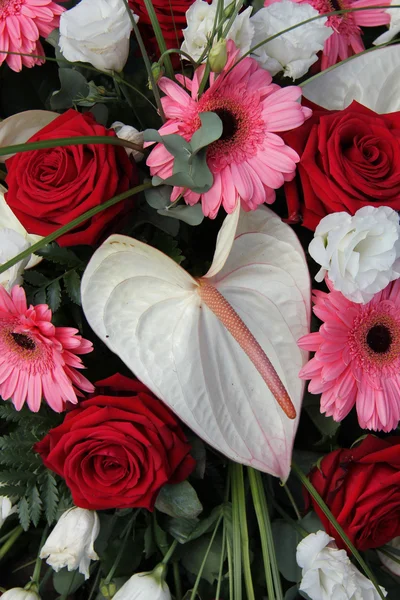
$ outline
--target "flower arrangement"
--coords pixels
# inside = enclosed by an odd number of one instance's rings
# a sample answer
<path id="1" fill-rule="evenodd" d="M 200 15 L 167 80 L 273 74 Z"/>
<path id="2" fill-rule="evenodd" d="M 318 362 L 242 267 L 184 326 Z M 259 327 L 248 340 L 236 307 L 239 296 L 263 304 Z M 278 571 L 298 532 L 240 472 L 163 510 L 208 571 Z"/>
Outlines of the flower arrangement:
<path id="1" fill-rule="evenodd" d="M 400 52 L 398 44 L 400 5 L 386 1 L 253 0 L 0 0 L 0 567 L 0 596 L 6 600 L 357 600 L 399 599 L 400 589 Z"/>

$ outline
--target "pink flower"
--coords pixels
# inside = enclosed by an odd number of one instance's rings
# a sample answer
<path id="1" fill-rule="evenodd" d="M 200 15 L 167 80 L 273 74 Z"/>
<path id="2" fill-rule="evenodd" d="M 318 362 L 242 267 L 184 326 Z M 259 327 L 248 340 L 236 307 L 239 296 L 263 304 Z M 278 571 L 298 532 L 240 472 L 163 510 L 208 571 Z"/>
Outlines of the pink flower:
<path id="1" fill-rule="evenodd" d="M 77 388 L 89 392 L 94 392 L 94 386 L 76 370 L 84 368 L 81 359 L 75 355 L 92 352 L 92 343 L 78 335 L 78 330 L 68 327 L 55 327 L 51 322 L 52 312 L 46 304 L 27 307 L 25 292 L 22 287 L 14 286 L 9 294 L 0 285 L 0 395 L 3 400 L 11 399 L 16 409 L 20 410 L 26 400 L 30 409 L 35 412 L 39 411 L 42 395 L 54 411 L 61 412 L 65 407 L 65 402 L 78 403 L 77 394 L 82 395 Z"/>
<path id="2" fill-rule="evenodd" d="M 374 9 L 341 14 L 343 15 L 333 15 L 328 18 L 325 25 L 332 28 L 334 32 L 325 42 L 324 49 L 322 54 L 321 71 L 335 64 L 339 59 L 343 60 L 354 54 L 361 52 L 365 49 L 362 40 L 362 35 L 361 26 L 372 27 L 390 23 L 390 15 L 386 13 L 384 8 L 380 9 Z M 382 2 L 375 0 L 292 0 L 298 3 L 308 3 L 322 15 L 331 12 L 344 9 L 379 6 L 389 6 L 392 0 L 383 0 Z M 268 6 L 279 0 L 265 0 L 264 6 Z"/>
<path id="3" fill-rule="evenodd" d="M 44 55 L 44 50 L 39 40 L 39 36 L 47 37 L 59 24 L 59 16 L 65 9 L 51 0 L 0 0 L 0 50 L 40 55 Z M 21 71 L 23 65 L 30 67 L 45 62 L 41 59 L 11 54 L 0 53 L 0 65 L 5 61 L 13 71 Z"/>
<path id="4" fill-rule="evenodd" d="M 314 290 L 314 314 L 324 322 L 318 332 L 305 335 L 297 342 L 301 348 L 315 352 L 315 356 L 301 369 L 299 376 L 303 379 L 311 379 L 308 390 L 315 395 L 321 393 L 321 412 L 333 417 L 335 421 L 342 421 L 355 404 L 359 422 L 362 428 L 389 432 L 397 427 L 400 419 L 400 279 L 390 284 L 367 304 L 356 304 L 345 298 L 340 292 L 334 291 L 327 293 Z"/>
<path id="5" fill-rule="evenodd" d="M 301 88 L 293 86 L 282 88 L 272 82 L 272 77 L 268 72 L 260 68 L 254 59 L 246 58 L 229 72 L 230 67 L 235 63 L 239 53 L 232 41 L 228 41 L 229 58 L 224 71 L 217 77 L 211 73 L 209 89 L 197 99 L 199 87 L 204 71 L 204 65 L 197 69 L 192 80 L 177 74 L 177 79 L 191 94 L 176 83 L 164 77 L 159 81 L 159 86 L 166 95 L 162 100 L 164 110 L 168 120 L 159 131 L 161 135 L 178 133 L 188 141 L 200 126 L 199 112 L 213 111 L 221 118 L 223 125 L 222 137 L 208 147 L 207 161 L 214 178 L 213 185 L 207 193 L 201 194 L 175 186 L 171 195 L 171 201 L 176 200 L 182 193 L 187 204 L 193 205 L 200 201 L 205 215 L 215 219 L 221 203 L 227 213 L 232 213 L 239 197 L 245 210 L 252 210 L 264 202 L 271 203 L 275 200 L 275 190 L 294 177 L 299 156 L 294 150 L 285 144 L 277 132 L 286 131 L 299 126 L 311 115 L 311 110 L 300 105 Z M 173 174 L 173 157 L 162 144 L 157 144 L 146 161 L 152 173 L 164 179 Z"/>

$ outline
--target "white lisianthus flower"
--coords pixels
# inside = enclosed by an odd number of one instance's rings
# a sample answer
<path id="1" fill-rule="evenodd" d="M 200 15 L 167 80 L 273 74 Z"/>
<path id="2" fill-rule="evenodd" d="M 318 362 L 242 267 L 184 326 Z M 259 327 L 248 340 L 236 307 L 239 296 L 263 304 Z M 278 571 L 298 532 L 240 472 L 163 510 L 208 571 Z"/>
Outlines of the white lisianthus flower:
<path id="1" fill-rule="evenodd" d="M 40 558 L 47 559 L 46 562 L 57 572 L 62 568 L 67 567 L 69 571 L 77 569 L 88 579 L 90 561 L 100 559 L 94 549 L 94 543 L 99 533 L 100 529 L 99 517 L 95 511 L 75 507 L 68 510 L 62 514 L 55 527 L 43 546 L 40 554 Z"/>
<path id="2" fill-rule="evenodd" d="M 81 61 L 90 63 L 96 68 L 106 71 L 122 71 L 129 54 L 129 42 L 132 26 L 128 13 L 122 0 L 81 0 L 75 7 L 62 13 L 60 20 L 60 32 L 59 45 L 64 57 L 71 62 Z M 136 23 L 140 17 L 134 15 Z"/>
<path id="3" fill-rule="evenodd" d="M 143 144 L 143 132 L 139 132 L 136 128 L 125 124 L 119 121 L 115 121 L 110 127 L 114 130 L 118 138 L 123 139 L 142 146 Z M 137 163 L 142 160 L 145 154 L 127 147 L 125 149 L 129 157 L 131 154 Z"/>
<path id="4" fill-rule="evenodd" d="M 375 294 L 382 290 L 392 281 L 400 277 L 400 230 L 398 213 L 388 207 L 379 207 L 365 206 L 357 211 L 354 216 L 341 212 L 328 215 L 321 220 L 315 231 L 314 237 L 309 246 L 309 254 L 322 267 L 314 279 L 322 281 L 326 274 L 336 290 L 339 291 L 350 300 L 357 303 L 368 303 Z"/>
<path id="5" fill-rule="evenodd" d="M 392 8 L 386 11 L 390 16 L 390 22 L 388 31 L 382 34 L 375 39 L 373 43 L 375 45 L 386 43 L 392 40 L 400 31 L 400 8 Z M 398 0 L 392 0 L 391 5 L 397 5 L 399 4 Z"/>
<path id="6" fill-rule="evenodd" d="M 307 594 L 311 600 L 379 600 L 380 597 L 372 582 L 359 572 L 357 568 L 352 564 L 345 550 L 339 550 L 336 545 L 334 539 L 323 531 L 318 531 L 307 536 L 298 544 L 296 556 L 297 563 L 302 569 L 302 578 L 299 589 Z M 381 587 L 382 592 L 386 596 L 387 592 Z"/>
<path id="7" fill-rule="evenodd" d="M 39 595 L 35 592 L 31 590 L 27 590 L 22 588 L 13 588 L 2 594 L 1 599 L 4 600 L 41 600 Z"/>
<path id="8" fill-rule="evenodd" d="M 160 564 L 151 572 L 139 573 L 132 576 L 119 590 L 112 600 L 171 600 L 171 595 L 168 586 L 164 581 L 166 568 L 165 566 Z"/>
<path id="9" fill-rule="evenodd" d="M 209 4 L 203 0 L 195 0 L 186 13 L 187 28 L 183 30 L 184 40 L 181 49 L 187 53 L 195 60 L 199 60 L 207 45 L 213 30 L 214 21 L 217 13 L 218 0 L 214 0 Z M 249 7 L 236 17 L 225 39 L 233 40 L 237 48 L 241 49 L 240 56 L 249 51 L 251 46 L 254 32 L 254 28 L 250 20 L 252 7 Z M 232 0 L 224 0 L 224 7 L 226 8 L 232 4 Z"/>
<path id="10" fill-rule="evenodd" d="M 385 553 L 378 551 L 378 555 L 384 566 L 390 571 L 397 576 L 400 577 L 400 565 L 398 561 L 399 557 L 398 555 L 393 553 L 393 560 Z M 397 551 L 400 551 L 400 535 L 388 543 L 387 545 Z M 388 552 L 390 553 L 390 548 L 388 548 Z"/>
<path id="11" fill-rule="evenodd" d="M 16 506 L 13 506 L 11 500 L 6 496 L 0 496 L 0 528 L 1 528 L 7 518 L 12 514 L 16 513 L 18 511 L 17 510 Z"/>
<path id="12" fill-rule="evenodd" d="M 302 77 L 317 60 L 317 53 L 323 49 L 324 43 L 334 31 L 324 25 L 328 18 L 324 17 L 283 34 L 254 51 L 252 55 L 262 67 L 270 72 L 273 76 L 283 70 L 284 75 L 294 80 Z M 255 29 L 252 46 L 259 44 L 265 39 L 291 26 L 316 16 L 320 13 L 309 4 L 300 4 L 286 0 L 276 2 L 260 10 L 250 19 Z"/>

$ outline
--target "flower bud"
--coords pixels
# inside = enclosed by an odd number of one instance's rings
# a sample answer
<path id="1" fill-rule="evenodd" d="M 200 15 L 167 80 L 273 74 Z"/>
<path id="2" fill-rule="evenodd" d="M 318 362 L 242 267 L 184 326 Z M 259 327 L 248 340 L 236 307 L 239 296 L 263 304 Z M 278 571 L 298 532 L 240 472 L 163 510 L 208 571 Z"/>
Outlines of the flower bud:
<path id="1" fill-rule="evenodd" d="M 143 146 L 143 133 L 138 131 L 137 129 L 131 126 L 125 124 L 119 121 L 115 121 L 110 127 L 115 131 L 118 138 L 126 140 L 141 146 Z M 125 149 L 129 157 L 131 154 L 137 163 L 144 158 L 144 154 L 136 150 L 126 147 Z"/>
<path id="2" fill-rule="evenodd" d="M 236 0 L 233 0 L 229 5 L 225 7 L 224 11 L 223 15 L 224 14 L 225 19 L 229 19 L 232 15 L 235 9 L 236 4 Z"/>
<path id="3" fill-rule="evenodd" d="M 221 73 L 227 62 L 227 50 L 226 41 L 227 40 L 223 39 L 216 42 L 211 49 L 209 53 L 209 62 L 211 71 L 217 73 Z"/>
<path id="4" fill-rule="evenodd" d="M 112 598 L 115 596 L 117 589 L 115 583 L 112 582 L 107 584 L 103 581 L 100 585 L 100 591 L 104 598 Z"/>
<path id="5" fill-rule="evenodd" d="M 151 572 L 138 573 L 132 576 L 120 589 L 112 600 L 171 600 L 171 595 L 168 586 L 165 582 L 166 566 L 161 564 L 160 564 Z"/>
<path id="6" fill-rule="evenodd" d="M 35 592 L 31 590 L 27 590 L 19 587 L 17 588 L 13 588 L 9 590 L 2 594 L 1 599 L 4 600 L 41 600 L 40 596 Z"/>
<path id="7" fill-rule="evenodd" d="M 85 580 L 89 578 L 89 570 L 90 560 L 98 560 L 98 556 L 94 550 L 93 545 L 99 533 L 100 529 L 99 519 L 97 513 L 93 511 L 75 507 L 63 513 L 41 550 L 40 558 L 44 559 L 47 558 L 47 563 L 57 572 L 62 568 L 67 567 L 69 572 L 78 568 L 80 573 L 85 576 Z"/>
<path id="8" fill-rule="evenodd" d="M 152 72 L 156 85 L 160 79 L 164 74 L 164 70 L 162 66 L 157 62 L 153 62 L 151 68 Z M 152 86 L 150 81 L 149 80 L 148 86 L 151 91 L 152 87 Z"/>

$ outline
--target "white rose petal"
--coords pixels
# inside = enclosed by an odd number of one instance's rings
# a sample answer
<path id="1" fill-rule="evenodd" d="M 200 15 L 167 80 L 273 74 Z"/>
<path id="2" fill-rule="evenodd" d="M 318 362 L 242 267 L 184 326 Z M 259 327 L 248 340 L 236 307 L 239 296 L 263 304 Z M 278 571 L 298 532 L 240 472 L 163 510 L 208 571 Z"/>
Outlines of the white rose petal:
<path id="1" fill-rule="evenodd" d="M 140 573 L 133 575 L 119 590 L 112 600 L 171 600 L 171 595 L 168 586 L 164 580 L 165 567 L 163 565 L 159 565 L 152 572 Z"/>
<path id="2" fill-rule="evenodd" d="M 324 17 L 283 34 L 254 51 L 252 55 L 263 68 L 269 71 L 272 76 L 283 70 L 285 76 L 297 79 L 305 74 L 313 63 L 317 61 L 317 53 L 323 49 L 325 42 L 334 31 L 325 25 L 327 18 Z M 250 20 L 255 29 L 252 46 L 257 45 L 267 38 L 291 26 L 318 15 L 317 11 L 308 4 L 300 4 L 286 0 L 276 2 L 258 11 Z"/>
<path id="3" fill-rule="evenodd" d="M 353 217 L 344 212 L 329 214 L 321 220 L 315 231 L 314 237 L 309 246 L 309 254 L 322 267 L 314 279 L 321 282 L 327 274 L 335 289 L 355 303 L 368 303 L 376 293 L 381 291 L 392 281 L 400 277 L 400 230 L 398 213 L 388 207 L 378 207 L 366 206 L 358 210 Z"/>
<path id="4" fill-rule="evenodd" d="M 311 600 L 379 600 L 380 597 L 372 582 L 359 572 L 351 562 L 345 550 L 338 550 L 333 538 L 323 531 L 318 531 L 307 536 L 298 544 L 296 556 L 297 563 L 302 569 L 302 578 L 299 589 L 307 594 Z M 386 591 L 381 587 L 382 592 L 386 596 Z"/>
<path id="5" fill-rule="evenodd" d="M 56 572 L 65 567 L 70 571 L 77 569 L 84 575 L 86 579 L 89 578 L 89 566 L 91 560 L 98 560 L 98 556 L 94 550 L 94 543 L 99 533 L 100 529 L 99 519 L 97 513 L 93 511 L 75 507 L 62 514 L 59 520 L 41 550 L 40 557 L 46 561 Z"/>
<path id="6" fill-rule="evenodd" d="M 393 558 L 397 560 L 393 560 L 387 556 L 389 555 L 383 553 L 378 550 L 378 554 L 380 559 L 385 567 L 394 574 L 400 578 L 400 563 L 395 561 L 399 561 L 399 556 L 393 553 Z M 387 544 L 395 549 L 395 550 L 400 551 L 400 536 L 393 539 L 393 540 Z M 391 549 L 388 549 L 389 554 Z"/>
<path id="7" fill-rule="evenodd" d="M 136 128 L 125 124 L 119 121 L 115 121 L 110 127 L 114 130 L 118 138 L 123 139 L 142 146 L 143 144 L 143 132 L 139 132 Z M 144 154 L 140 152 L 126 147 L 125 149 L 129 157 L 131 154 L 137 163 L 142 160 L 144 156 Z"/>
<path id="8" fill-rule="evenodd" d="M 88 62 L 97 68 L 106 71 L 122 71 L 129 54 L 129 42 L 132 26 L 128 13 L 122 0 L 81 0 L 75 7 L 62 13 L 60 20 L 60 35 L 59 42 L 61 51 L 66 59 L 72 62 L 80 61 Z M 140 17 L 134 15 L 136 23 Z"/>

